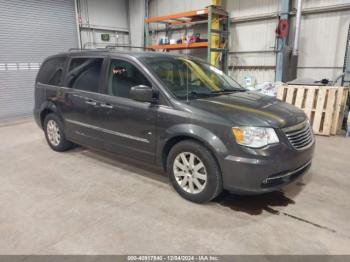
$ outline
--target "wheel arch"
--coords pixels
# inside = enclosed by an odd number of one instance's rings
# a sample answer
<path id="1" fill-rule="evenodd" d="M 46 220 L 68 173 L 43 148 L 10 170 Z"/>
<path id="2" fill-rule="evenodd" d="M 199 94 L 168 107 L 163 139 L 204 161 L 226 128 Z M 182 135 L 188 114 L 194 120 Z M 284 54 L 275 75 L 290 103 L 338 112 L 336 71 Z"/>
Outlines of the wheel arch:
<path id="1" fill-rule="evenodd" d="M 191 125 L 179 125 L 168 130 L 169 137 L 164 143 L 161 149 L 161 160 L 160 158 L 162 168 L 166 171 L 166 163 L 168 155 L 171 149 L 178 143 L 185 140 L 193 140 L 199 143 L 204 146 L 210 151 L 220 167 L 220 162 L 218 158 L 218 155 L 227 153 L 227 149 L 223 142 L 212 132 L 202 127 L 190 124 Z"/>
<path id="2" fill-rule="evenodd" d="M 46 102 L 41 106 L 40 115 L 39 113 L 40 119 L 40 123 L 42 128 L 44 128 L 44 124 L 45 118 L 48 114 L 52 113 L 56 113 L 60 120 L 62 120 L 61 116 L 58 114 L 57 114 L 58 112 L 57 106 L 54 103 L 50 102 Z"/>

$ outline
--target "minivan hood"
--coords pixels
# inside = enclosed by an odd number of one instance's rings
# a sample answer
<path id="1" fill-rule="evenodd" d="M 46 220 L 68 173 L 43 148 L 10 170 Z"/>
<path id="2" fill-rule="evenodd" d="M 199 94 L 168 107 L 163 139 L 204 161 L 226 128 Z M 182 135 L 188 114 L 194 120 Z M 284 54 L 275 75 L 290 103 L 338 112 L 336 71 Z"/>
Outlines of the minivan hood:
<path id="1" fill-rule="evenodd" d="M 306 116 L 304 112 L 296 107 L 281 101 L 273 97 L 267 96 L 251 91 L 244 92 L 235 92 L 237 93 L 223 95 L 200 99 L 195 99 L 190 102 L 190 106 L 218 115 L 230 121 L 234 125 L 267 127 L 280 128 L 291 126 L 306 120 Z"/>

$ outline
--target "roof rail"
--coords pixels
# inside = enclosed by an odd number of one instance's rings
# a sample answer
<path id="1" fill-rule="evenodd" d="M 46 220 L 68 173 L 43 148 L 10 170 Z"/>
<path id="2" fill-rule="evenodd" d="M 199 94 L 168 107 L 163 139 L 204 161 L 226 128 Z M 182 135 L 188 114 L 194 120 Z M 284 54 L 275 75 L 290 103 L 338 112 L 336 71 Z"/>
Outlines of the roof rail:
<path id="1" fill-rule="evenodd" d="M 104 48 L 109 49 L 114 49 L 120 47 L 133 48 L 138 49 L 149 50 L 154 51 L 154 49 L 146 47 L 140 46 L 124 45 L 108 45 Z"/>
<path id="2" fill-rule="evenodd" d="M 108 45 L 103 48 L 70 48 L 69 51 L 70 52 L 78 51 L 76 52 L 83 51 L 107 51 L 112 49 L 121 48 L 128 48 L 141 49 L 145 50 L 156 51 L 152 48 L 151 48 L 140 46 L 122 45 Z"/>
<path id="3" fill-rule="evenodd" d="M 97 48 L 93 49 L 89 48 L 71 48 L 70 47 L 69 52 L 80 51 L 106 51 L 106 49 L 104 48 Z"/>

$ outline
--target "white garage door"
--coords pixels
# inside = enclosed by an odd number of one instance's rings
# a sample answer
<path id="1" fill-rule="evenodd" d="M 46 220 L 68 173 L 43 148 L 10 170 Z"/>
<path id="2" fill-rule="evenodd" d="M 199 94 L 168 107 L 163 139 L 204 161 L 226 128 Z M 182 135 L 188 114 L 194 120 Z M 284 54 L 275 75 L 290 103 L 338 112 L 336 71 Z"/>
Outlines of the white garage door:
<path id="1" fill-rule="evenodd" d="M 74 0 L 10 0 L 0 0 L 0 119 L 28 115 L 32 114 L 34 98 L 34 81 L 40 64 L 47 56 L 66 51 L 70 48 L 78 46 L 76 24 L 75 19 Z"/>

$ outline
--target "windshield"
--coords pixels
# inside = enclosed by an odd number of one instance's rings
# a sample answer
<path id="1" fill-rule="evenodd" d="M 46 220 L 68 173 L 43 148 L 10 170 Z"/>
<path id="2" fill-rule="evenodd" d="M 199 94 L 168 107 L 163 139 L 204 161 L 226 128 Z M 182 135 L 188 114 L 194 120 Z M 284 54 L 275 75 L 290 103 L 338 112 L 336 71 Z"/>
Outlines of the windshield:
<path id="1" fill-rule="evenodd" d="M 148 57 L 143 59 L 144 63 L 149 66 L 156 75 L 177 98 L 182 99 L 193 99 L 205 96 L 211 96 L 224 94 L 228 94 L 239 91 L 246 91 L 240 85 L 220 70 L 213 66 L 195 59 L 184 57 Z"/>

